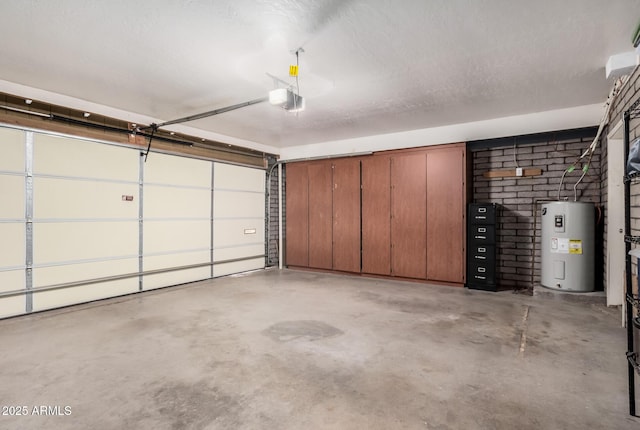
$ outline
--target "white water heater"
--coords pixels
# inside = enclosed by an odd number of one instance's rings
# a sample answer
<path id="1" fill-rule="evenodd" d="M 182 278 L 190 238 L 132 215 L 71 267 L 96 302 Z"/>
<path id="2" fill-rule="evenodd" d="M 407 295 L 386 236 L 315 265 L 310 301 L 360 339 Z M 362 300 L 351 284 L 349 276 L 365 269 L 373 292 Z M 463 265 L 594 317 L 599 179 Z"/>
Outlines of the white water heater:
<path id="1" fill-rule="evenodd" d="M 545 287 L 562 291 L 577 292 L 589 292 L 594 291 L 595 250 L 595 232 L 594 207 L 593 203 L 573 202 L 559 202 L 542 204 L 541 271 L 541 284 Z"/>

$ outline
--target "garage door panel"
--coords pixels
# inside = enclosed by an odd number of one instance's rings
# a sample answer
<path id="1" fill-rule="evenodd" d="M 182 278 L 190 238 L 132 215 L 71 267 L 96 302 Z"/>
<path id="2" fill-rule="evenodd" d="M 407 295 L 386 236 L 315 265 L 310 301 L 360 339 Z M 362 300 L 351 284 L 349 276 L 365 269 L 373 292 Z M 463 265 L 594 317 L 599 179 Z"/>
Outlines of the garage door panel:
<path id="1" fill-rule="evenodd" d="M 92 218 L 99 219 L 115 218 L 122 219 L 138 219 L 138 197 L 139 186 L 135 184 L 128 184 L 90 181 L 79 181 L 50 178 L 34 178 L 34 218 L 60 218 L 64 219 L 77 218 L 88 219 Z M 133 196 L 133 201 L 123 200 L 122 196 Z"/>
<path id="2" fill-rule="evenodd" d="M 265 178 L 266 174 L 264 170 L 257 169 L 219 163 L 214 163 L 214 183 L 216 189 L 226 189 L 263 192 L 265 191 Z"/>
<path id="3" fill-rule="evenodd" d="M 264 217 L 265 209 L 265 198 L 264 193 L 255 193 L 231 191 L 219 191 L 215 191 L 214 206 L 214 218 Z"/>
<path id="4" fill-rule="evenodd" d="M 109 179 L 138 182 L 139 170 L 139 157 L 138 152 L 130 149 L 97 143 L 80 139 L 40 134 L 36 134 L 34 140 L 34 157 L 33 162 L 34 174 L 42 174 L 79 177 Z"/>
<path id="5" fill-rule="evenodd" d="M 211 218 L 211 193 L 210 189 L 194 189 L 158 186 L 146 186 L 144 190 L 144 208 L 143 212 L 145 218 Z"/>
<path id="6" fill-rule="evenodd" d="M 138 257 L 131 258 L 101 261 L 45 267 L 37 267 L 33 269 L 33 284 L 34 288 L 80 281 L 89 281 L 105 277 L 137 273 L 138 271 Z"/>
<path id="7" fill-rule="evenodd" d="M 253 244 L 255 245 L 240 246 L 225 248 L 218 249 L 214 249 L 214 262 L 219 262 L 227 260 L 238 259 L 250 257 L 260 256 L 264 255 L 265 249 L 264 244 Z"/>
<path id="8" fill-rule="evenodd" d="M 209 249 L 211 245 L 210 234 L 210 221 L 206 220 L 199 221 L 148 221 L 144 223 L 144 244 L 143 248 L 145 253 L 170 252 L 186 250 L 192 250 L 204 248 Z"/>
<path id="9" fill-rule="evenodd" d="M 138 254 L 138 221 L 133 222 L 87 222 L 35 223 L 33 229 L 34 233 L 34 264 L 103 258 L 129 256 Z"/>
<path id="10" fill-rule="evenodd" d="M 133 258 L 125 259 L 47 267 L 38 267 L 33 270 L 33 288 L 39 288 L 59 284 L 82 281 L 88 281 L 116 275 L 132 274 L 138 272 L 138 258 Z M 50 291 L 33 292 L 33 309 L 36 311 L 123 295 L 137 292 L 139 282 L 138 275 L 121 280 L 97 283 Z"/>
<path id="11" fill-rule="evenodd" d="M 265 262 L 264 258 L 257 258 L 255 259 L 217 265 L 214 266 L 214 277 L 226 276 L 227 275 L 253 270 L 263 269 L 265 266 Z"/>
<path id="12" fill-rule="evenodd" d="M 4 128 L 0 128 L 0 146 L 2 149 L 2 157 L 0 157 L 0 170 L 18 172 L 23 172 L 25 167 L 25 131 Z"/>
<path id="13" fill-rule="evenodd" d="M 161 274 L 149 275 L 145 275 L 143 283 L 145 291 L 192 282 L 204 280 L 211 278 L 211 271 L 210 267 L 204 267 L 203 268 L 189 269 Z"/>
<path id="14" fill-rule="evenodd" d="M 25 179 L 23 176 L 5 175 L 0 174 L 0 196 L 2 196 L 2 202 L 0 205 L 0 219 L 23 219 L 25 215 L 25 200 L 24 196 L 25 192 Z"/>
<path id="15" fill-rule="evenodd" d="M 264 219 L 248 220 L 214 220 L 214 248 L 253 244 L 257 243 L 264 244 Z"/>
<path id="16" fill-rule="evenodd" d="M 19 295 L 21 296 L 8 297 L 0 299 L 0 318 L 4 318 L 19 315 L 25 313 L 26 306 L 25 295 Z"/>
<path id="17" fill-rule="evenodd" d="M 0 271 L 0 292 L 16 291 L 25 289 L 25 270 L 14 270 L 12 271 Z M 26 302 L 25 295 L 19 295 L 8 297 L 0 298 L 0 318 L 2 318 L 17 315 L 24 313 L 26 308 Z"/>
<path id="18" fill-rule="evenodd" d="M 144 261 L 144 271 L 147 271 L 161 269 L 176 267 L 202 263 L 209 263 L 211 258 L 211 253 L 207 250 L 201 250 L 203 251 L 188 252 L 162 255 L 157 255 L 145 256 Z"/>
<path id="19" fill-rule="evenodd" d="M 153 289 L 211 278 L 211 267 L 208 265 L 202 267 L 151 275 L 145 275 L 143 281 L 143 286 L 144 290 Z M 182 253 L 176 254 L 144 257 L 144 270 L 146 271 L 184 266 L 202 263 L 210 263 L 211 256 L 210 251 L 197 251 L 199 252 Z"/>
<path id="20" fill-rule="evenodd" d="M 133 293 L 138 291 L 138 278 L 93 284 L 58 290 L 39 292 L 33 294 L 33 310 L 38 311 L 76 304 L 107 298 Z"/>
<path id="21" fill-rule="evenodd" d="M 184 157 L 174 156 L 162 154 L 150 153 L 147 161 L 144 166 L 144 179 L 145 183 L 163 184 L 182 186 L 210 187 L 211 183 L 211 162 L 202 160 L 191 159 Z"/>
<path id="22" fill-rule="evenodd" d="M 25 234 L 25 225 L 17 223 L 0 223 L 0 268 L 5 268 L 19 266 L 24 266 L 26 257 L 25 251 L 26 247 Z"/>

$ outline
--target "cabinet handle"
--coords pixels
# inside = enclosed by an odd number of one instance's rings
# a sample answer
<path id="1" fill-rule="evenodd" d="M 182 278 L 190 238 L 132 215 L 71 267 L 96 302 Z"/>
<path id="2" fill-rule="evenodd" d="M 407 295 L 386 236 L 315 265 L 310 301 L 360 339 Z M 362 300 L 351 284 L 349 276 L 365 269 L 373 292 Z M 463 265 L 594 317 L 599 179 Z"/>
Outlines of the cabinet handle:
<path id="1" fill-rule="evenodd" d="M 487 270 L 483 267 L 478 267 L 478 269 L 477 269 L 479 273 L 485 273 L 486 271 Z"/>
<path id="2" fill-rule="evenodd" d="M 478 247 L 480 248 L 477 248 L 477 251 L 481 253 L 485 253 L 486 252 L 486 248 L 482 247 Z"/>
<path id="3" fill-rule="evenodd" d="M 481 233 L 486 233 L 487 230 L 485 229 L 487 228 L 481 227 L 479 229 L 478 227 L 478 232 Z"/>

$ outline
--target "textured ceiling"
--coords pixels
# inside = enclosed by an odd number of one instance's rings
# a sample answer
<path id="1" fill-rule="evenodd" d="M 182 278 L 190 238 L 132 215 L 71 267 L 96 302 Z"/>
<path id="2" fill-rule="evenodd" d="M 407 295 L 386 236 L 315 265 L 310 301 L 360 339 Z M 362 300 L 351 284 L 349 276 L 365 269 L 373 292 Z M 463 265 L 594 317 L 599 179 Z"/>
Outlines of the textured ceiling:
<path id="1" fill-rule="evenodd" d="M 263 103 L 192 123 L 192 127 L 280 148 L 284 147 L 532 113 L 603 102 L 612 83 L 605 80 L 604 69 L 608 56 L 633 49 L 630 39 L 640 17 L 640 0 L 554 0 L 538 1 L 512 0 L 346 0 L 135 0 L 18 0 L 0 2 L 0 79 L 166 121 L 262 97 L 274 86 L 266 72 L 288 80 L 288 65 L 296 61 L 291 52 L 301 46 L 299 90 L 306 99 L 307 109 L 296 116 Z"/>

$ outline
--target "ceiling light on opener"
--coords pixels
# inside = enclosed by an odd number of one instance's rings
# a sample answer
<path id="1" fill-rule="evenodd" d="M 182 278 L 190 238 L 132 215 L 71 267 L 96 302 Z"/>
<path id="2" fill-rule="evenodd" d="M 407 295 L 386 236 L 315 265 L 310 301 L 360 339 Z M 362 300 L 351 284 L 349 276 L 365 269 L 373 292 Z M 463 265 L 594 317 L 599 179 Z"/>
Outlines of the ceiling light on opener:
<path id="1" fill-rule="evenodd" d="M 285 88 L 279 88 L 269 92 L 269 101 L 272 105 L 281 107 L 286 110 L 290 112 L 296 112 L 304 110 L 305 106 L 305 102 L 304 98 L 294 93 L 290 90 Z"/>

